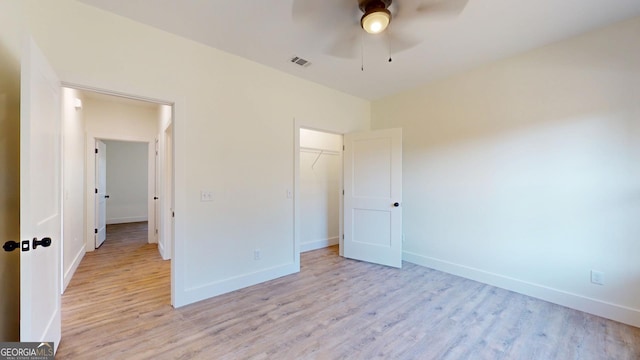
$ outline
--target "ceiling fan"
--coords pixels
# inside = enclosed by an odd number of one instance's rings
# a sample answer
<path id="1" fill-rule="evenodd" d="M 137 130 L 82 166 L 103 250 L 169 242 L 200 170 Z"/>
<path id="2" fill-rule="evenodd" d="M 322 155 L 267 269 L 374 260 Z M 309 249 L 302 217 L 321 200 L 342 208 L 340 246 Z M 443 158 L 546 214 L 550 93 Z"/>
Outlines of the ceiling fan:
<path id="1" fill-rule="evenodd" d="M 421 41 L 419 34 L 412 32 L 409 25 L 422 20 L 437 16 L 454 16 L 460 14 L 467 4 L 468 0 L 359 0 L 355 3 L 351 0 L 294 0 L 292 10 L 293 20 L 310 31 L 332 37 L 329 45 L 324 51 L 330 55 L 343 58 L 353 58 L 357 56 L 360 42 L 363 36 L 369 35 L 380 39 L 385 42 L 391 55 L 418 45 Z"/>

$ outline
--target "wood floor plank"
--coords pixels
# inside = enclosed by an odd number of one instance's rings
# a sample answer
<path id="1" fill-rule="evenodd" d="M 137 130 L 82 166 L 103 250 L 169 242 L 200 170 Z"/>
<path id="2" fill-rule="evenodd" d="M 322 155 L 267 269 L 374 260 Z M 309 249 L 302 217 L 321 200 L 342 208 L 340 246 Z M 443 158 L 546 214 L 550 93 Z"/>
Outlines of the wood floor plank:
<path id="1" fill-rule="evenodd" d="M 610 359 L 640 360 L 640 329 L 632 327 L 515 293 L 405 262 L 401 270 L 340 258 L 336 246 L 302 254 L 301 272 L 177 309 L 170 307 L 170 262 L 161 260 L 155 245 L 146 243 L 146 223 L 109 225 L 107 242 L 99 249 L 86 255 L 63 297 L 63 338 L 56 358 L 61 359 L 378 359 L 577 359 L 581 360 Z"/>

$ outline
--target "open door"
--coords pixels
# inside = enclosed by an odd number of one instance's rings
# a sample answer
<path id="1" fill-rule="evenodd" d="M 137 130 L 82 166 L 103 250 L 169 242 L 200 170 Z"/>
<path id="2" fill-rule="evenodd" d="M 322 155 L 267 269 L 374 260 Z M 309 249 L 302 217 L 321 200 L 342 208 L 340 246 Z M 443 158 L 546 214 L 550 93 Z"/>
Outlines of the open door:
<path id="1" fill-rule="evenodd" d="M 164 251 L 163 256 L 164 260 L 172 259 L 173 255 L 173 248 L 175 219 L 173 214 L 174 212 L 174 196 L 173 185 L 174 181 L 173 156 L 173 125 L 169 125 L 165 131 L 165 142 L 163 170 L 164 187 L 163 194 L 163 233 L 162 235 Z"/>
<path id="2" fill-rule="evenodd" d="M 344 257 L 400 268 L 402 263 L 402 129 L 388 129 L 361 133 L 346 134 L 344 138 Z"/>
<path id="3" fill-rule="evenodd" d="M 61 87 L 57 76 L 33 41 L 30 38 L 24 49 L 21 67 L 20 191 L 20 231 L 21 237 L 20 274 L 20 342 L 53 342 L 56 350 L 61 339 L 61 229 L 62 225 L 61 212 Z"/>
<path id="4" fill-rule="evenodd" d="M 154 220 L 154 228 L 153 235 L 156 243 L 159 243 L 159 235 L 160 213 L 159 190 L 160 190 L 160 177 L 159 170 L 160 172 L 159 151 L 159 141 L 156 137 L 155 141 L 154 170 L 154 194 L 153 198 Z"/>
<path id="5" fill-rule="evenodd" d="M 109 197 L 106 193 L 106 173 L 107 169 L 106 160 L 106 144 L 100 140 L 96 140 L 96 158 L 95 199 L 95 224 L 96 228 L 95 233 L 95 247 L 96 249 L 102 245 L 106 238 L 106 199 Z"/>

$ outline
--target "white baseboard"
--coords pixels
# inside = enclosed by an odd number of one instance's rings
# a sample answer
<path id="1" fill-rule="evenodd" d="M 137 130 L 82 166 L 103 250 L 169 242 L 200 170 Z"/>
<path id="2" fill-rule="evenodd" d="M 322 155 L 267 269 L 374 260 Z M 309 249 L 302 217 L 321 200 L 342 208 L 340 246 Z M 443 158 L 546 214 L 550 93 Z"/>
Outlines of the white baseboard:
<path id="1" fill-rule="evenodd" d="M 405 251 L 403 255 L 403 260 L 419 265 L 498 287 L 536 298 L 567 307 L 637 327 L 640 327 L 640 310 L 568 292 L 490 272 L 458 264 Z"/>
<path id="2" fill-rule="evenodd" d="M 158 250 L 163 260 L 170 260 L 170 258 L 165 251 L 165 250 L 164 246 L 162 242 L 158 242 Z"/>
<path id="3" fill-rule="evenodd" d="M 63 287 L 62 292 L 64 293 L 71 280 L 84 256 L 86 253 L 85 248 L 86 247 L 82 246 L 79 251 L 76 255 L 70 267 L 65 272 L 63 276 Z"/>
<path id="4" fill-rule="evenodd" d="M 175 293 L 174 307 L 176 308 L 230 292 L 288 275 L 299 272 L 299 264 L 291 263 L 270 268 L 255 272 L 226 279 L 196 287 L 186 289 L 181 294 Z"/>
<path id="5" fill-rule="evenodd" d="M 302 252 L 303 252 L 315 250 L 328 247 L 331 246 L 336 245 L 339 243 L 339 239 L 336 235 L 336 237 L 332 237 L 327 239 L 323 239 L 309 242 L 304 242 L 300 244 L 301 253 Z"/>
<path id="6" fill-rule="evenodd" d="M 139 216 L 137 217 L 128 217 L 114 218 L 106 219 L 106 224 L 119 224 L 124 223 L 143 222 L 148 221 L 148 217 L 146 216 Z"/>
<path id="7" fill-rule="evenodd" d="M 163 259 L 164 260 L 166 260 L 164 252 L 164 247 L 162 243 L 160 242 L 158 242 L 158 249 L 159 253 Z"/>

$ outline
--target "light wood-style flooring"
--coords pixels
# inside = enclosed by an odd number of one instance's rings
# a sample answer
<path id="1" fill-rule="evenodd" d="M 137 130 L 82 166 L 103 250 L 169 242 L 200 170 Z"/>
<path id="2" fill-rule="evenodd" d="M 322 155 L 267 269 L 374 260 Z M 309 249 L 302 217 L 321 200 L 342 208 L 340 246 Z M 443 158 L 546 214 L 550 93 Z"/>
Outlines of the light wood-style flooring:
<path id="1" fill-rule="evenodd" d="M 340 258 L 335 247 L 303 253 L 301 272 L 178 309 L 170 307 L 170 262 L 161 260 L 155 245 L 146 244 L 146 223 L 109 226 L 109 238 L 100 249 L 86 255 L 63 297 L 63 337 L 56 359 L 444 359 L 623 359 L 640 360 L 640 329 L 462 278 L 408 263 L 401 270 Z"/>

